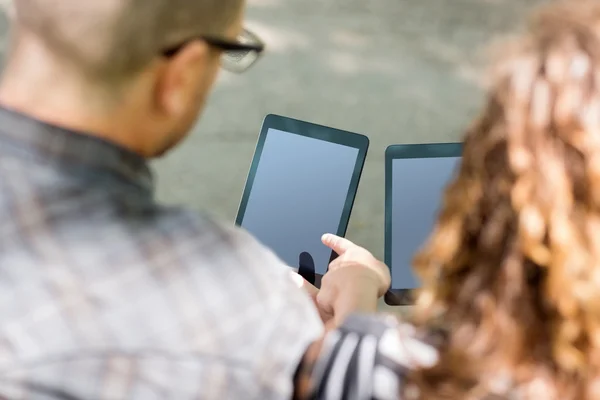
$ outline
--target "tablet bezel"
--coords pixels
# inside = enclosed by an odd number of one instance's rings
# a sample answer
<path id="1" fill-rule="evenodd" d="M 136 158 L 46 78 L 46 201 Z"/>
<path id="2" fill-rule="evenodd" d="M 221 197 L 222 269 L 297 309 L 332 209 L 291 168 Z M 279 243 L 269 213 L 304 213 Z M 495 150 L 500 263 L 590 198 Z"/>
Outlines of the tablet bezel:
<path id="1" fill-rule="evenodd" d="M 447 143 L 411 144 L 392 145 L 387 148 L 385 154 L 385 230 L 384 234 L 385 238 L 384 259 L 385 263 L 390 270 L 390 274 L 393 274 L 392 265 L 392 190 L 393 174 L 392 169 L 393 161 L 398 159 L 431 158 L 454 158 L 462 156 L 462 143 L 456 142 L 451 142 Z M 415 289 L 403 289 L 391 288 L 385 295 L 385 303 L 392 306 L 414 305 L 414 293 Z"/>
<path id="2" fill-rule="evenodd" d="M 269 129 L 274 129 L 316 139 L 347 146 L 358 149 L 358 154 L 346 199 L 337 232 L 331 232 L 341 236 L 345 236 L 348 226 L 369 147 L 369 140 L 367 136 L 351 132 L 320 125 L 274 114 L 270 114 L 265 117 L 259 136 L 246 182 L 244 188 L 235 222 L 236 225 L 241 226 L 244 218 L 247 205 L 253 185 L 266 139 Z M 330 262 L 338 256 L 332 251 Z"/>

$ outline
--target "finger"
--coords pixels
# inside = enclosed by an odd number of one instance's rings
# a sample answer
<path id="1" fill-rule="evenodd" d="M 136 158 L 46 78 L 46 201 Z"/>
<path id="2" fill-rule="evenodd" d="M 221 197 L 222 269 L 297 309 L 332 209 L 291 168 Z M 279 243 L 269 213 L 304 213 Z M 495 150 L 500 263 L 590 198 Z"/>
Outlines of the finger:
<path id="1" fill-rule="evenodd" d="M 322 243 L 331 249 L 335 252 L 340 256 L 351 248 L 356 246 L 354 243 L 347 239 L 338 236 L 333 234 L 324 234 L 322 237 Z"/>
<path id="2" fill-rule="evenodd" d="M 353 252 L 350 257 L 348 253 L 343 257 L 339 257 L 330 263 L 328 267 L 328 271 L 332 271 L 346 267 L 356 267 L 369 268 L 373 262 L 371 259 L 365 259 L 365 255 L 361 253 L 357 252 Z"/>
<path id="3" fill-rule="evenodd" d="M 330 317 L 334 317 L 334 304 L 336 296 L 335 291 L 327 287 L 319 290 L 319 291 L 315 299 L 319 310 L 322 314 L 328 315 Z"/>
<path id="4" fill-rule="evenodd" d="M 355 265 L 356 261 L 347 259 L 342 257 L 338 257 L 332 261 L 329 265 L 328 270 L 330 271 L 341 268 L 342 267 L 346 265 Z"/>

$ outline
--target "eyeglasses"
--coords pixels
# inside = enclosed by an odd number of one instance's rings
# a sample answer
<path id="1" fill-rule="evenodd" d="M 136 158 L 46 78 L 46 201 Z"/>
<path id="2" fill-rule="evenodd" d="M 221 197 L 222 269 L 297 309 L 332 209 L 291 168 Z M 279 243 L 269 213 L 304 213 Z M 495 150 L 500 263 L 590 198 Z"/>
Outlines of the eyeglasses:
<path id="1" fill-rule="evenodd" d="M 168 49 L 161 54 L 166 57 L 172 57 L 193 40 L 199 39 L 223 51 L 221 62 L 222 67 L 226 70 L 236 73 L 242 73 L 251 67 L 258 59 L 265 49 L 265 45 L 258 36 L 246 29 L 241 33 L 236 40 L 229 40 L 212 36 L 201 36 L 190 39 L 174 47 Z"/>

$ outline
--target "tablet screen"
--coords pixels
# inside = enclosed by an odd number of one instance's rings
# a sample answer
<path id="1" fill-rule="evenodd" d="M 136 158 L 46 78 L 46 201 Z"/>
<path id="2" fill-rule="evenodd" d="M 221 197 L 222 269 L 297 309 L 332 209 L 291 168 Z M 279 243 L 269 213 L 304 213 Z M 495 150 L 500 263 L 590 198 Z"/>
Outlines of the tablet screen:
<path id="1" fill-rule="evenodd" d="M 460 161 L 460 157 L 445 157 L 443 158 L 408 158 L 392 160 L 392 182 L 391 193 L 392 197 L 391 234 L 391 255 L 392 289 L 414 289 L 420 287 L 412 270 L 412 259 L 428 238 L 435 224 L 444 191 Z"/>
<path id="2" fill-rule="evenodd" d="M 332 252 L 321 243 L 321 236 L 325 233 L 334 233 L 338 232 L 359 154 L 360 149 L 271 128 L 267 132 L 243 217 L 240 225 L 250 232 L 265 245 L 270 248 L 289 266 L 298 268 L 302 257 L 305 263 L 307 254 L 314 264 L 314 271 L 322 275 L 326 272 Z"/>

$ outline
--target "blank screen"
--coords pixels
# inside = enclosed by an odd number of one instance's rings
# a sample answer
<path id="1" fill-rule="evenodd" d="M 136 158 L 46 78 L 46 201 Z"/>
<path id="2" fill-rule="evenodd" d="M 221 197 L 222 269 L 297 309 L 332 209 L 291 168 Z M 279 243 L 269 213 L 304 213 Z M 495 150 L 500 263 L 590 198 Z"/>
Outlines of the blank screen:
<path id="1" fill-rule="evenodd" d="M 392 289 L 413 289 L 419 287 L 418 282 L 411 268 L 413 256 L 422 246 L 430 234 L 434 226 L 442 199 L 443 192 L 453 175 L 455 169 L 459 163 L 460 157 L 430 158 L 396 159 L 392 161 L 392 168 L 391 253 Z"/>
<path id="2" fill-rule="evenodd" d="M 315 272 L 321 274 L 326 272 L 332 251 L 321 243 L 321 236 L 325 233 L 336 233 L 339 227 L 359 153 L 357 148 L 346 146 L 269 128 L 266 138 L 241 225 L 265 245 L 270 248 L 289 266 L 298 268 L 300 255 L 306 251 L 312 256 Z"/>

